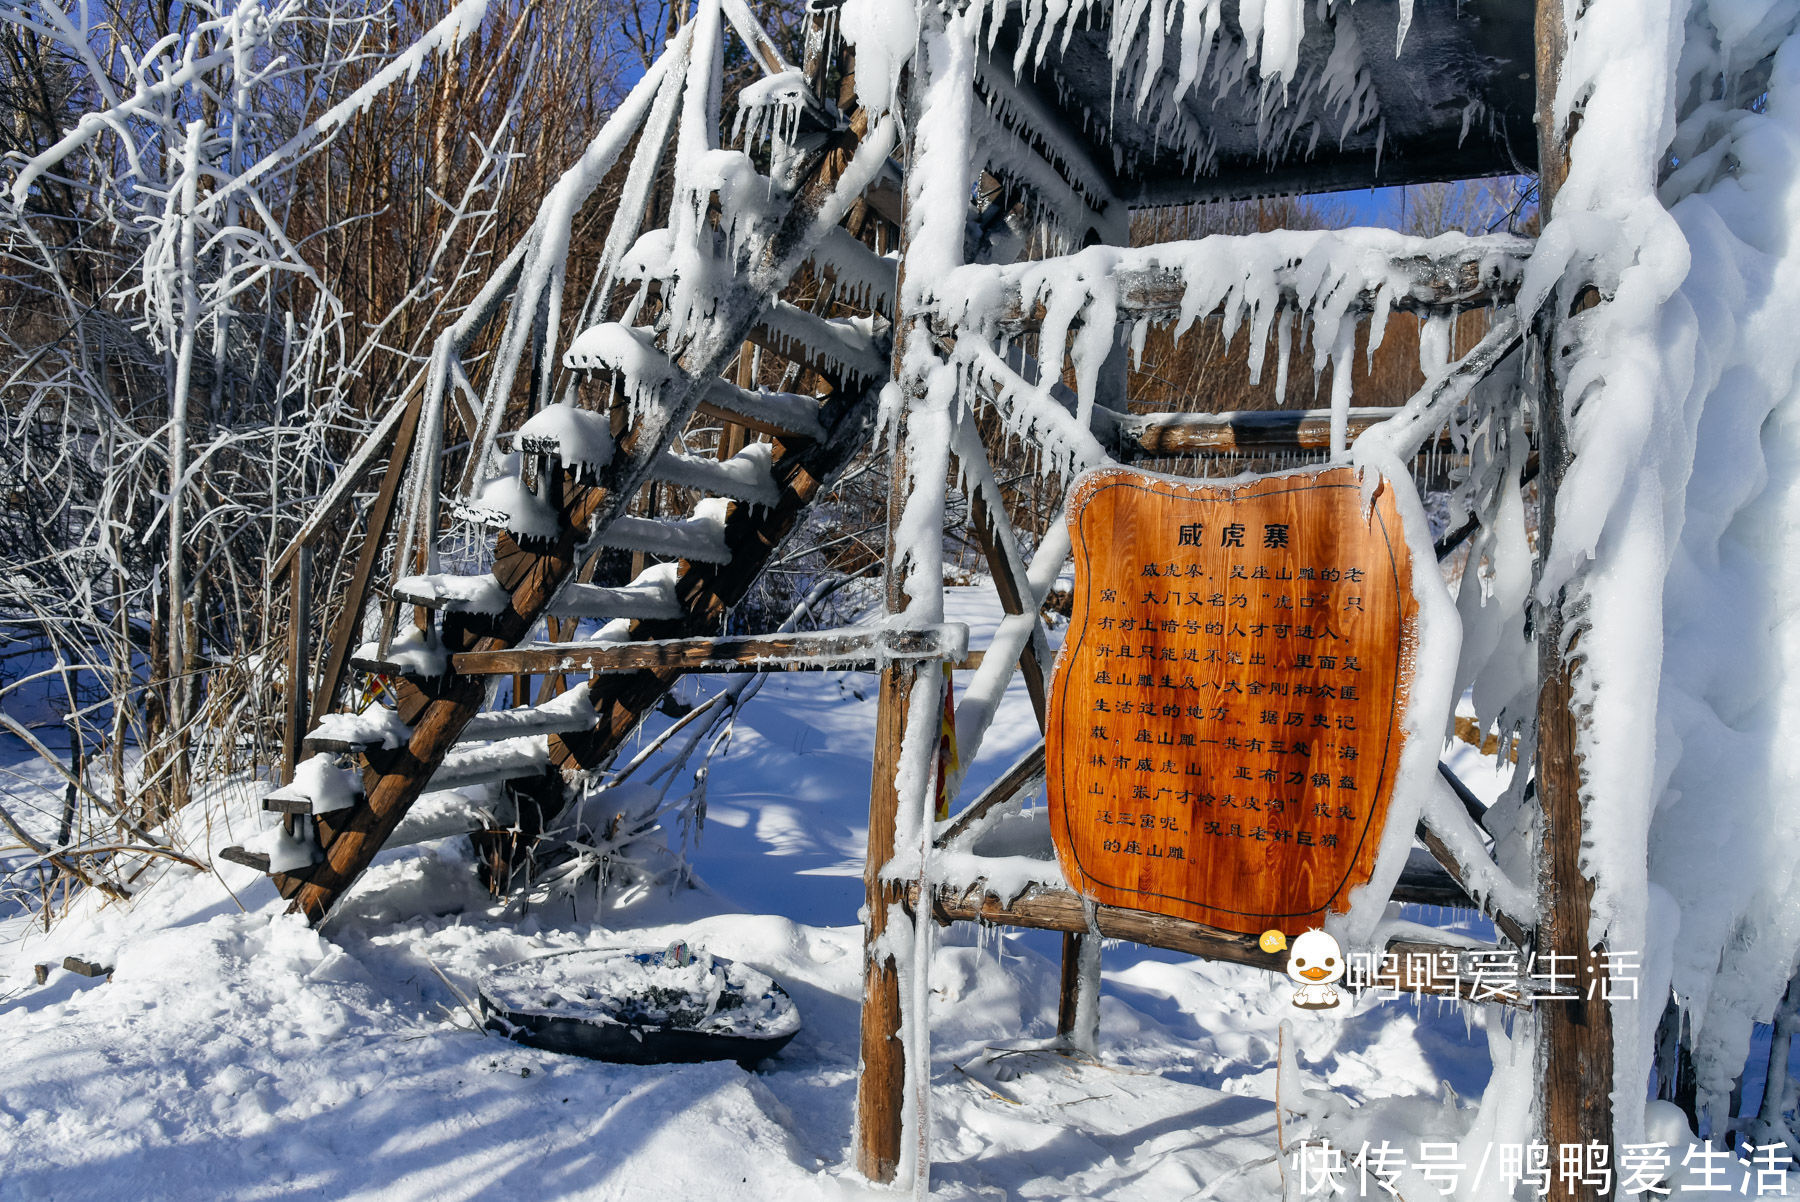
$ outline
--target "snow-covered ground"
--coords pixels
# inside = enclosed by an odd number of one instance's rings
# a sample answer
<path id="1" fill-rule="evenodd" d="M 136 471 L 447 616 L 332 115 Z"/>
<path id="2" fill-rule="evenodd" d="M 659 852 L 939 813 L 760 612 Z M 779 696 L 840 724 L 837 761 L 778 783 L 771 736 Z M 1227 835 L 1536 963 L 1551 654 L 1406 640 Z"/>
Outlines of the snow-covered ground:
<path id="1" fill-rule="evenodd" d="M 263 877 L 218 859 L 216 877 L 173 868 L 129 905 L 85 906 L 48 933 L 11 924 L 0 986 L 0 1198 L 783 1198 L 834 1198 L 876 1193 L 848 1169 L 857 1054 L 862 853 L 874 708 L 871 676 L 808 673 L 769 678 L 712 774 L 708 820 L 694 859 L 699 886 L 655 894 L 595 922 L 554 907 L 504 922 L 477 884 L 463 839 L 386 852 L 321 933 L 288 916 Z M 1478 1098 L 1489 1074 L 1486 1036 L 1453 1008 L 1364 998 L 1346 1011 L 1303 1014 L 1288 1004 L 1292 985 L 1269 974 L 1121 944 L 1107 947 L 1097 1063 L 1036 1051 L 1053 1034 L 1057 970 L 1054 935 L 961 926 L 942 931 L 933 966 L 933 1192 L 941 1198 L 1262 1198 L 1280 1194 L 1274 1101 L 1279 1023 L 1292 1018 L 1305 1082 L 1358 1102 L 1390 1094 Z M 729 1063 L 671 1067 L 614 1066 L 534 1051 L 476 1029 L 460 998 L 485 968 L 541 951 L 582 946 L 662 946 L 677 938 L 768 971 L 796 998 L 806 1025 L 786 1051 L 753 1073 Z M 1030 746 L 1036 727 L 1016 686 L 969 780 L 977 788 Z M 192 836 L 222 847 L 258 824 L 253 791 L 241 790 Z M 949 618 L 971 622 L 979 646 L 995 624 L 977 589 L 955 589 Z M 117 967 L 109 982 L 54 969 L 40 988 L 30 966 L 72 954 Z M 15 742 L 0 745 L 20 773 L 2 786 L 18 800 L 35 787 L 56 798 Z M 1478 758 L 1466 747 L 1454 753 L 1479 787 Z"/>

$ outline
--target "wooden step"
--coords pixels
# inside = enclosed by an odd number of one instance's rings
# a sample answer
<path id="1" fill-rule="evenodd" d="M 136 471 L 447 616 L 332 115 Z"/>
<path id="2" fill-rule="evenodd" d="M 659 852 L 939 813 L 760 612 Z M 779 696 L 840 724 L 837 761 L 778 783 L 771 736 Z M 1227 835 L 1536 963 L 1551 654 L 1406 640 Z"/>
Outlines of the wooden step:
<path id="1" fill-rule="evenodd" d="M 800 394 L 761 389 L 753 390 L 742 388 L 721 379 L 716 379 L 709 383 L 707 392 L 698 407 L 698 412 L 714 419 L 734 423 L 764 434 L 788 440 L 800 439 L 818 441 L 825 436 L 819 417 L 819 402 L 814 398 Z"/>
<path id="2" fill-rule="evenodd" d="M 730 459 L 722 461 L 716 458 L 665 452 L 652 464 L 652 477 L 662 481 L 757 505 L 772 506 L 780 497 L 771 473 L 772 448 L 767 443 L 752 443 Z"/>
<path id="3" fill-rule="evenodd" d="M 229 846 L 220 850 L 217 854 L 219 858 L 251 868 L 266 875 L 270 873 L 270 857 L 265 853 L 250 851 L 240 846 Z"/>
<path id="4" fill-rule="evenodd" d="M 576 370 L 615 373 L 623 385 L 623 391 L 635 407 L 656 403 L 669 384 L 681 377 L 680 367 L 658 346 L 656 330 L 646 327 L 636 327 L 618 322 L 603 322 L 584 331 L 573 340 L 564 356 L 564 365 Z"/>
<path id="5" fill-rule="evenodd" d="M 431 791 L 452 790 L 542 774 L 550 767 L 549 737 L 538 733 L 496 740 L 458 744 L 449 751 L 431 780 Z"/>
<path id="6" fill-rule="evenodd" d="M 749 340 L 765 349 L 785 357 L 823 375 L 858 384 L 873 380 L 887 373 L 888 361 L 878 348 L 875 321 L 863 318 L 825 318 L 785 301 L 776 300 L 749 334 Z"/>
<path id="7" fill-rule="evenodd" d="M 375 749 L 393 749 L 406 745 L 411 736 L 411 730 L 397 712 L 375 704 L 362 713 L 341 712 L 324 715 L 303 742 L 309 754 L 327 752 L 356 754 Z"/>
<path id="8" fill-rule="evenodd" d="M 892 299 L 898 277 L 898 256 L 878 254 L 840 225 L 833 228 L 815 249 L 812 256 L 814 263 L 831 271 L 837 285 L 836 297 L 847 304 L 878 311 L 885 310 L 891 313 Z"/>
<path id="9" fill-rule="evenodd" d="M 615 587 L 576 582 L 567 583 L 546 611 L 550 617 L 599 620 L 674 618 L 681 612 L 674 590 L 674 565 L 654 565 L 629 584 Z M 491 574 L 472 576 L 443 573 L 404 577 L 388 589 L 389 596 L 401 603 L 448 613 L 498 615 L 510 605 L 510 595 Z"/>
<path id="10" fill-rule="evenodd" d="M 516 819 L 515 808 L 502 789 L 490 791 L 478 786 L 467 786 L 457 790 L 435 790 L 424 794 L 414 804 L 384 844 L 385 848 L 403 847 L 476 832 L 485 829 L 498 829 L 510 826 Z"/>
<path id="11" fill-rule="evenodd" d="M 417 626 L 406 626 L 393 637 L 386 652 L 382 652 L 378 641 L 370 641 L 359 646 L 350 656 L 350 665 L 360 671 L 387 676 L 401 676 L 424 679 L 442 676 L 447 669 L 447 661 L 433 633 Z"/>
<path id="12" fill-rule="evenodd" d="M 539 497 L 516 475 L 505 475 L 487 481 L 471 502 L 454 504 L 453 512 L 459 519 L 497 530 L 505 530 L 521 541 L 552 542 L 561 534 L 562 519 L 553 506 Z"/>
<path id="13" fill-rule="evenodd" d="M 611 462 L 614 448 L 609 419 L 605 414 L 581 409 L 566 403 L 555 403 L 547 406 L 531 417 L 512 436 L 513 449 L 526 454 L 547 454 L 556 456 L 564 466 L 590 477 Z"/>
<path id="14" fill-rule="evenodd" d="M 676 519 L 654 519 L 626 515 L 615 519 L 596 535 L 598 545 L 650 554 L 669 559 L 679 559 L 717 564 L 729 563 L 730 555 L 725 538 L 725 524 L 729 502 L 720 498 L 709 498 L 696 505 L 693 516 Z"/>
<path id="15" fill-rule="evenodd" d="M 565 356 L 565 364 L 577 370 L 620 372 L 627 380 L 626 392 L 636 400 L 656 394 L 680 373 L 677 366 L 655 342 L 654 330 L 605 322 L 580 335 Z M 698 412 L 777 437 L 823 438 L 816 399 L 797 394 L 746 389 L 716 377 L 709 382 Z M 859 344 L 857 330 L 845 335 L 806 311 L 797 309 L 774 326 L 760 327 L 767 344 L 786 346 L 810 337 L 830 346 L 847 337 L 851 346 L 840 353 L 854 355 L 865 369 L 873 357 L 865 335 Z"/>
<path id="16" fill-rule="evenodd" d="M 572 581 L 561 589 L 546 611 L 553 617 L 608 621 L 617 619 L 632 620 L 671 619 L 679 617 L 682 612 L 676 591 L 678 564 L 653 564 L 626 586 L 612 587 Z"/>
<path id="17" fill-rule="evenodd" d="M 572 733 L 593 728 L 598 719 L 590 699 L 588 684 L 584 681 L 543 704 L 477 713 L 465 726 L 457 745 L 532 735 Z"/>
<path id="18" fill-rule="evenodd" d="M 263 799 L 263 808 L 269 812 L 304 814 L 330 813 L 352 807 L 362 798 L 361 777 L 341 761 L 337 753 L 318 753 L 296 765 L 292 781 Z"/>

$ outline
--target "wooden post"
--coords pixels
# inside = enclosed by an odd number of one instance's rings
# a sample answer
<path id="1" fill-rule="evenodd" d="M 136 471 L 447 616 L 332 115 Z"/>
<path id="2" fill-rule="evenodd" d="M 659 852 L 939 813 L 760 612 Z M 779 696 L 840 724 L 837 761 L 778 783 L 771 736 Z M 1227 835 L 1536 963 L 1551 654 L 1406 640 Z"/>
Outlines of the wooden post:
<path id="1" fill-rule="evenodd" d="M 901 1037 L 900 981 L 894 956 L 879 947 L 887 935 L 890 911 L 901 904 L 904 888 L 881 877 L 895 853 L 900 798 L 896 783 L 907 719 L 918 672 L 916 664 L 902 663 L 888 666 L 881 672 L 865 869 L 864 972 L 860 1046 L 861 1062 L 857 1088 L 856 1162 L 858 1171 L 873 1182 L 891 1182 L 896 1176 L 901 1154 L 905 1075 L 905 1051 Z M 894 557 L 889 553 L 890 581 Z M 894 479 L 902 478 L 897 464 Z"/>
<path id="2" fill-rule="evenodd" d="M 286 694 L 281 743 L 280 782 L 285 785 L 292 781 L 302 741 L 310 722 L 307 691 L 310 655 L 310 604 L 312 547 L 303 544 L 288 566 L 290 628 L 288 633 Z"/>
<path id="3" fill-rule="evenodd" d="M 917 661 L 892 662 L 881 671 L 870 792 L 870 805 L 865 865 L 864 974 L 855 1137 L 857 1170 L 872 1182 L 894 1181 L 901 1160 L 906 1069 L 899 973 L 889 941 L 889 919 L 904 904 L 905 885 L 883 879 L 896 852 L 902 796 L 898 784 L 905 735 L 920 670 Z M 898 552 L 901 520 L 910 493 L 907 447 L 909 409 L 917 395 L 906 386 L 914 381 L 900 368 L 909 331 L 899 310 L 897 287 L 894 362 L 903 397 L 891 420 L 886 556 L 884 575 L 885 610 L 891 616 L 905 611 L 909 603 Z"/>
<path id="4" fill-rule="evenodd" d="M 908 882 L 887 880 L 904 807 L 910 807 L 924 844 L 931 843 L 932 786 L 926 766 L 935 752 L 942 672 L 938 664 L 916 661 L 890 662 L 881 672 L 871 784 L 868 845 L 865 866 L 865 953 L 860 1072 L 857 1090 L 856 1169 L 873 1182 L 892 1182 L 899 1171 L 908 1083 L 903 1018 L 926 1025 L 929 1016 L 917 1010 L 904 1014 L 893 940 L 909 940 L 914 961 L 923 956 L 925 943 L 889 926 L 892 917 L 904 919 Z M 927 401 L 929 365 L 936 360 L 928 313 L 905 311 L 906 277 L 914 241 L 954 235 L 955 247 L 931 246 L 936 256 L 961 257 L 962 224 L 945 222 L 942 214 L 913 214 L 913 185 L 909 183 L 903 212 L 901 262 L 895 289 L 892 366 L 900 398 L 884 434 L 890 453 L 884 598 L 889 619 L 910 611 L 915 598 L 908 593 L 902 542 L 903 518 L 924 528 L 941 528 L 950 447 L 910 443 L 914 410 Z M 910 172 L 923 169 L 914 135 L 920 115 L 918 100 L 931 81 L 920 72 L 936 73 L 947 68 L 931 57 L 944 53 L 944 15 L 924 5 L 921 38 L 898 83 L 906 140 L 901 156 Z M 928 1188 L 930 1063 L 913 1065 L 914 1100 L 919 1125 L 913 1150 L 917 1187 Z M 930 739 L 905 740 L 916 702 L 919 714 L 931 716 Z M 913 963 L 913 1008 L 924 1004 L 926 963 Z M 912 918 L 913 935 L 930 926 L 927 913 Z M 922 585 L 938 591 L 941 617 L 941 578 Z M 903 775 L 913 786 L 900 789 Z"/>
<path id="5" fill-rule="evenodd" d="M 1536 1008 L 1536 1065 L 1542 1105 L 1543 1137 L 1562 1176 L 1558 1149 L 1566 1144 L 1614 1146 L 1611 1106 L 1614 1059 L 1610 1003 L 1586 992 L 1607 979 L 1605 947 L 1590 945 L 1588 934 L 1594 885 L 1581 869 L 1582 818 L 1579 722 L 1574 705 L 1579 648 L 1569 642 L 1562 592 L 1539 609 L 1535 621 L 1539 676 L 1536 791 L 1542 817 L 1538 886 L 1541 917 L 1536 938 L 1537 974 L 1566 973 L 1581 995 L 1567 1001 L 1540 1002 Z M 1540 557 L 1553 544 L 1556 498 L 1571 456 L 1558 371 L 1558 343 L 1567 300 L 1555 295 L 1538 313 L 1536 329 L 1542 376 L 1539 436 Z M 1556 193 L 1569 171 L 1568 143 L 1572 130 L 1556 122 L 1554 105 L 1567 33 L 1562 0 L 1538 0 L 1536 7 L 1536 75 L 1541 223 L 1549 222 Z M 1566 1178 L 1552 1190 L 1557 1196 L 1599 1200 L 1605 1196 L 1598 1186 Z"/>

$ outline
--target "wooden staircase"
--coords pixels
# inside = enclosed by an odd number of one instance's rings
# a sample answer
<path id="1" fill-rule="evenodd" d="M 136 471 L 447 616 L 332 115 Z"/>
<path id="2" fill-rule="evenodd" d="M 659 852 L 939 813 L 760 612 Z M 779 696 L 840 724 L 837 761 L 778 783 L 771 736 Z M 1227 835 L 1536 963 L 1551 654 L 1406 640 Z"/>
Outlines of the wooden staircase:
<path id="1" fill-rule="evenodd" d="M 319 922 L 365 870 L 424 792 L 503 782 L 520 802 L 510 824 L 475 834 L 487 879 L 498 890 L 562 801 L 562 774 L 601 767 L 683 672 L 718 659 L 722 619 L 743 597 L 828 482 L 868 440 L 891 352 L 883 308 L 894 292 L 894 262 L 866 247 L 859 236 L 880 220 L 865 202 L 837 187 L 868 133 L 854 120 L 802 151 L 790 148 L 778 178 L 762 177 L 768 215 L 730 250 L 736 262 L 703 316 L 678 324 L 660 303 L 677 284 L 641 268 L 638 299 L 574 339 L 561 361 L 580 381 L 561 404 L 540 405 L 510 436 L 496 439 L 511 470 L 465 489 L 455 516 L 493 528 L 492 569 L 479 575 L 404 571 L 430 561 L 403 537 L 395 540 L 389 584 L 369 588 L 384 604 L 383 638 L 337 655 L 358 671 L 385 678 L 395 705 L 325 712 L 303 735 L 290 782 L 269 794 L 264 808 L 284 815 L 283 835 L 269 853 L 230 847 L 223 856 L 268 871 L 295 911 Z M 677 450 L 678 438 L 694 418 L 725 429 L 716 458 Z M 436 538 L 437 447 L 425 443 L 417 453 L 433 503 L 416 539 Z M 780 298 L 803 263 L 821 293 L 810 309 Z M 594 579 L 608 551 L 632 551 L 636 576 L 611 582 Z M 787 362 L 785 392 L 754 386 L 753 347 L 766 368 Z M 701 497 L 683 517 L 657 514 L 657 492 Z M 515 708 L 487 709 L 495 676 L 512 676 Z M 862 298 L 861 315 L 830 317 L 832 296 Z M 404 461 L 416 414 L 395 438 L 394 461 Z M 336 627 L 339 642 L 360 628 L 360 605 Z M 339 693 L 330 671 L 318 703 L 330 707 Z M 581 622 L 604 623 L 594 636 L 570 642 Z M 886 158 L 880 141 L 865 157 Z"/>

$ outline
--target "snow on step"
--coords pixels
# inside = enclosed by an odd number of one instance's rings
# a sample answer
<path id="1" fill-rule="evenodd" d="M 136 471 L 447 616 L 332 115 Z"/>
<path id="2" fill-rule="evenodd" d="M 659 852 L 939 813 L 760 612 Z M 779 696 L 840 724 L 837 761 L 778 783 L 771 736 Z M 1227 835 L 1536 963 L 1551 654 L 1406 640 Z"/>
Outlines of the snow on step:
<path id="1" fill-rule="evenodd" d="M 546 735 L 535 734 L 479 743 L 459 745 L 449 751 L 431 781 L 433 791 L 464 788 L 543 773 L 550 765 L 549 741 Z"/>
<path id="2" fill-rule="evenodd" d="M 362 713 L 333 713 L 323 716 L 307 737 L 306 741 L 313 744 L 339 746 L 348 749 L 376 748 L 393 749 L 403 746 L 410 740 L 411 730 L 397 712 L 381 706 L 373 706 Z"/>
<path id="3" fill-rule="evenodd" d="M 817 441 L 824 439 L 824 430 L 819 418 L 819 402 L 813 397 L 761 388 L 751 391 L 716 378 L 709 385 L 705 400 L 710 406 L 743 419 L 746 425 L 771 433 L 804 437 Z"/>
<path id="4" fill-rule="evenodd" d="M 415 626 L 407 626 L 391 638 L 387 654 L 382 654 L 378 640 L 360 644 L 352 656 L 352 662 L 380 665 L 382 669 L 420 678 L 438 677 L 448 673 L 448 662 L 441 646 L 427 631 Z"/>
<path id="5" fill-rule="evenodd" d="M 545 612 L 552 617 L 602 620 L 613 619 L 663 619 L 679 617 L 682 611 L 674 591 L 676 565 L 653 565 L 628 585 L 612 587 L 577 582 L 566 583 Z M 510 595 L 492 575 L 469 576 L 445 573 L 404 577 L 389 588 L 390 595 L 399 602 L 451 613 L 498 615 L 510 606 Z M 374 659 L 373 644 L 366 647 L 370 654 L 362 658 Z"/>
<path id="6" fill-rule="evenodd" d="M 514 471 L 486 482 L 478 496 L 468 503 L 456 506 L 456 515 L 460 518 L 487 526 L 505 529 L 517 538 L 550 541 L 557 537 L 561 529 L 560 518 L 555 509 L 532 492 Z"/>
<path id="7" fill-rule="evenodd" d="M 856 380 L 867 381 L 884 375 L 889 367 L 886 358 L 876 350 L 873 320 L 868 318 L 825 319 L 787 302 L 777 300 L 764 314 L 760 323 L 778 352 L 792 358 L 809 358 L 794 349 L 796 345 L 811 352 L 811 358 L 828 368 L 834 367 L 842 374 Z"/>
<path id="8" fill-rule="evenodd" d="M 468 834 L 486 828 L 502 828 L 510 826 L 516 821 L 516 808 L 502 791 L 492 785 L 472 784 L 458 789 L 444 790 L 434 787 L 432 791 L 422 795 L 408 811 L 383 846 L 390 849 Z"/>
<path id="9" fill-rule="evenodd" d="M 679 370 L 672 360 L 656 345 L 654 329 L 607 322 L 590 328 L 575 338 L 564 356 L 564 365 L 577 370 L 605 370 L 617 373 L 622 381 L 625 394 L 634 410 L 656 401 L 670 382 L 677 378 Z"/>
<path id="10" fill-rule="evenodd" d="M 459 738 L 460 743 L 471 743 L 478 740 L 494 740 L 520 736 L 571 733 L 592 729 L 599 720 L 592 703 L 586 681 L 568 689 L 542 705 L 477 713 L 465 726 Z"/>
<path id="11" fill-rule="evenodd" d="M 389 588 L 390 595 L 397 601 L 449 613 L 469 613 L 496 615 L 504 611 L 510 603 L 510 595 L 491 574 L 472 576 L 442 573 L 404 577 Z"/>
<path id="12" fill-rule="evenodd" d="M 651 565 L 630 583 L 621 587 L 609 587 L 577 582 L 566 583 L 552 602 L 547 612 L 556 617 L 600 620 L 621 619 L 671 619 L 679 617 L 683 612 L 675 591 L 679 565 L 670 563 Z"/>
<path id="13" fill-rule="evenodd" d="M 766 507 L 775 506 L 780 494 L 772 475 L 772 447 L 765 443 L 752 443 L 728 460 L 666 452 L 656 460 L 652 470 L 655 477 L 663 481 Z"/>
<path id="14" fill-rule="evenodd" d="M 609 421 L 605 415 L 560 402 L 547 406 L 528 420 L 514 435 L 514 447 L 523 453 L 557 455 L 565 467 L 578 469 L 591 477 L 611 461 L 614 448 Z"/>
<path id="15" fill-rule="evenodd" d="M 268 801 L 304 803 L 312 814 L 330 813 L 353 807 L 362 794 L 361 781 L 357 774 L 342 767 L 336 754 L 319 752 L 296 765 L 293 780 L 270 795 Z"/>
<path id="16" fill-rule="evenodd" d="M 729 503 L 727 499 L 714 497 L 699 501 L 692 516 L 684 519 L 652 519 L 627 515 L 615 519 L 598 534 L 596 540 L 600 545 L 670 558 L 721 564 L 729 561 L 730 555 L 725 539 L 725 524 Z"/>
<path id="17" fill-rule="evenodd" d="M 266 871 L 271 874 L 294 872 L 308 867 L 324 858 L 323 853 L 308 828 L 309 824 L 302 819 L 299 828 L 290 834 L 281 822 L 248 843 L 244 850 L 252 854 L 266 855 L 268 860 Z"/>
<path id="18" fill-rule="evenodd" d="M 832 271 L 838 287 L 837 299 L 861 308 L 878 309 L 890 305 L 897 278 L 898 254 L 879 255 L 843 227 L 835 226 L 813 253 L 814 261 Z"/>

